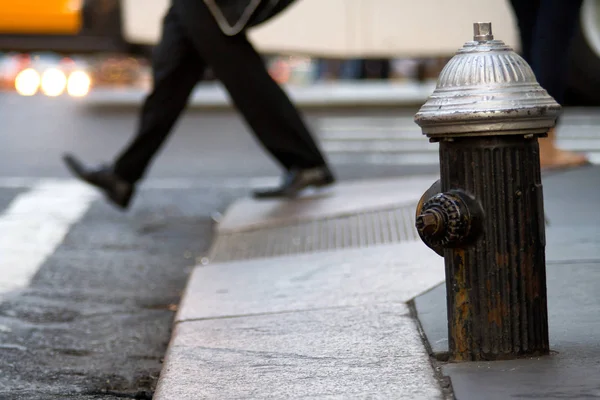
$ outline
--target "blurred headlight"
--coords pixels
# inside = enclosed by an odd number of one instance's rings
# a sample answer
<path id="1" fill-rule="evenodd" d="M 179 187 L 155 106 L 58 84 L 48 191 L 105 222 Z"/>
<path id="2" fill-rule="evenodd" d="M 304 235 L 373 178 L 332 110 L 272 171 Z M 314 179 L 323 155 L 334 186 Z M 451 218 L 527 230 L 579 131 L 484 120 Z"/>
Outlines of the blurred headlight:
<path id="1" fill-rule="evenodd" d="M 28 68 L 18 73 L 15 79 L 15 88 L 17 92 L 21 95 L 26 96 L 32 96 L 36 94 L 40 85 L 41 80 L 39 74 L 33 68 Z"/>
<path id="2" fill-rule="evenodd" d="M 42 76 L 41 83 L 41 89 L 44 94 L 51 97 L 55 97 L 61 95 L 64 91 L 67 85 L 67 78 L 63 72 L 54 68 L 52 68 L 45 71 Z"/>
<path id="3" fill-rule="evenodd" d="M 81 97 L 86 96 L 89 92 L 91 85 L 91 80 L 88 74 L 82 71 L 73 71 L 69 76 L 67 86 L 67 91 L 70 96 L 77 97 Z"/>

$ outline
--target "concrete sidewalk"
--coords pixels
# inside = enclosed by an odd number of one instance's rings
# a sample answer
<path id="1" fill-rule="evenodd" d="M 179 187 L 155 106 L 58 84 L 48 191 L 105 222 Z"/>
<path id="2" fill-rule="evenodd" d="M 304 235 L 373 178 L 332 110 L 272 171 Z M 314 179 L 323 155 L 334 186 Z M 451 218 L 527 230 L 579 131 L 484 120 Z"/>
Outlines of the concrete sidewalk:
<path id="1" fill-rule="evenodd" d="M 412 210 L 421 194 L 436 177 L 342 183 L 330 193 L 306 197 L 293 202 L 241 200 L 231 206 L 219 226 L 209 265 L 197 267 L 193 272 L 176 318 L 176 323 L 155 399 L 245 398 L 362 398 L 443 399 L 444 392 L 426 353 L 416 321 L 407 304 L 410 299 L 443 281 L 443 261 L 417 240 L 412 230 Z"/>
<path id="2" fill-rule="evenodd" d="M 313 195 L 294 201 L 253 201 L 245 198 L 232 205 L 219 226 L 208 264 L 195 267 L 176 318 L 174 331 L 154 399 L 247 398 L 345 398 L 457 399 L 556 398 L 600 398 L 600 345 L 600 296 L 596 295 L 600 276 L 600 215 L 593 210 L 600 191 L 600 167 L 589 167 L 544 177 L 546 210 L 550 222 L 547 232 L 548 278 L 551 345 L 558 353 L 544 358 L 488 363 L 450 364 L 438 361 L 447 348 L 443 260 L 418 241 L 413 222 L 415 202 L 437 177 L 429 176 L 362 182 L 341 183 L 330 193 Z"/>

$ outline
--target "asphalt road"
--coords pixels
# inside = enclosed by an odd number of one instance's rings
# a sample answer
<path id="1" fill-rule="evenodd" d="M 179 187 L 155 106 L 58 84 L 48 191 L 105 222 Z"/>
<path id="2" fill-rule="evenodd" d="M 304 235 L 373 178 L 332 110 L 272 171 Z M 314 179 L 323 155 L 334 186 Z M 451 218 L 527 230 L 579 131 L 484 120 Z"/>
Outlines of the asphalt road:
<path id="1" fill-rule="evenodd" d="M 70 99 L 26 98 L 0 93 L 0 317 L 0 399 L 20 400 L 150 398 L 161 369 L 161 362 L 170 337 L 171 323 L 191 266 L 201 261 L 211 242 L 213 220 L 235 199 L 246 195 L 251 187 L 276 181 L 280 170 L 262 151 L 235 113 L 228 112 L 189 112 L 182 119 L 142 186 L 130 212 L 122 213 L 107 205 L 97 193 L 73 181 L 59 160 L 62 152 L 71 151 L 91 162 L 109 160 L 129 138 L 136 125 L 136 109 L 89 109 Z M 330 157 L 340 179 L 350 179 L 430 173 L 438 167 L 428 161 L 407 165 L 378 161 L 376 155 L 333 152 Z M 309 113 L 306 120 L 318 130 L 328 118 L 343 118 L 347 114 L 322 111 Z"/>

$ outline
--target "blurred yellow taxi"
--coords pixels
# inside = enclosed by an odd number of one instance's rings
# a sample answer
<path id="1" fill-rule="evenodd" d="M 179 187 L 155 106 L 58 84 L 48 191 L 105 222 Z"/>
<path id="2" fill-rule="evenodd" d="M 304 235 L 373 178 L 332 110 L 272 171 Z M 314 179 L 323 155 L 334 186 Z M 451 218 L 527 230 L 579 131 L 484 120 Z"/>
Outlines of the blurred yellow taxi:
<path id="1" fill-rule="evenodd" d="M 80 31 L 82 24 L 82 16 L 83 0 L 0 0 L 0 33 L 7 33 L 16 34 L 20 33 L 31 34 L 76 34 Z"/>

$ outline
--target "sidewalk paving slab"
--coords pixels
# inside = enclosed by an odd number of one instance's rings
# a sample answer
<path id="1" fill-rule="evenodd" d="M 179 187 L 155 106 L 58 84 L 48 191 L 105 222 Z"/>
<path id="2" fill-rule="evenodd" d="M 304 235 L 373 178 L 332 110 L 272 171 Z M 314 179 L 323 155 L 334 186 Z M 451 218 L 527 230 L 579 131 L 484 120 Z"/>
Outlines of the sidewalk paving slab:
<path id="1" fill-rule="evenodd" d="M 176 318 L 176 322 L 192 320 L 287 312 L 335 307 L 358 306 L 373 303 L 399 303 L 406 302 L 444 280 L 443 260 L 422 243 L 415 241 L 361 248 L 222 263 L 216 263 L 203 267 L 196 267 L 190 277 L 187 289 Z"/>
<path id="2" fill-rule="evenodd" d="M 249 398 L 364 398 L 443 399 L 443 393 L 434 373 L 415 321 L 410 315 L 406 302 L 421 292 L 443 280 L 443 262 L 420 242 L 404 243 L 358 249 L 214 264 L 195 268 L 176 319 L 176 326 L 154 399 Z"/>
<path id="3" fill-rule="evenodd" d="M 176 327 L 154 399 L 192 400 L 205 399 L 294 399 L 298 398 L 317 399 L 383 398 L 410 399 L 443 399 L 443 394 L 436 380 L 415 324 L 406 305 L 401 303 L 393 303 L 324 309 L 180 323 Z"/>

